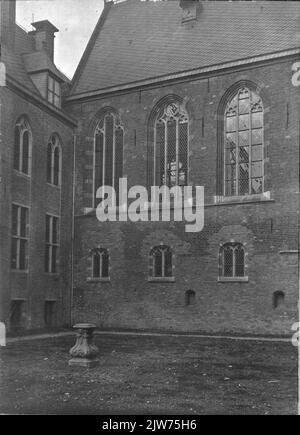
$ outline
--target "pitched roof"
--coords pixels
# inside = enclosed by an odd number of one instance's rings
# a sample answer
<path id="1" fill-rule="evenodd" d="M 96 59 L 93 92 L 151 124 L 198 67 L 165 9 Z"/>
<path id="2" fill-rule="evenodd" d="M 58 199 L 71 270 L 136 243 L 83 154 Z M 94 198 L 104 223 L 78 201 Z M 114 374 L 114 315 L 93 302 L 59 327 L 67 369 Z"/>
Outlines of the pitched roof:
<path id="1" fill-rule="evenodd" d="M 45 51 L 36 51 L 34 39 L 33 37 L 18 25 L 16 23 L 15 28 L 15 40 L 14 51 L 3 45 L 1 48 L 1 60 L 5 65 L 7 74 L 31 92 L 40 96 L 40 93 L 31 79 L 29 73 L 44 70 L 49 70 L 57 77 L 65 82 L 69 82 L 69 79 L 57 69 L 53 62 L 52 62 Z"/>
<path id="2" fill-rule="evenodd" d="M 26 71 L 25 66 L 22 59 L 22 56 L 10 50 L 6 46 L 2 46 L 1 53 L 1 60 L 5 65 L 7 74 L 19 83 L 24 87 L 25 87 L 30 91 L 35 94 L 40 95 L 39 92 L 33 83 Z"/>
<path id="3" fill-rule="evenodd" d="M 150 1 L 129 0 L 108 6 L 104 9 L 105 19 L 100 19 L 81 63 L 74 76 L 71 95 L 108 88 L 151 78 L 155 78 L 208 66 L 300 47 L 300 2 L 272 1 L 245 2 L 209 1 L 202 2 L 202 9 L 194 26 L 181 24 L 181 9 L 178 1 Z"/>
<path id="4" fill-rule="evenodd" d="M 62 81 L 69 81 L 69 79 L 62 73 L 58 70 L 45 51 L 36 51 L 36 52 L 25 54 L 22 56 L 27 73 L 34 73 L 47 70 L 49 71 Z"/>

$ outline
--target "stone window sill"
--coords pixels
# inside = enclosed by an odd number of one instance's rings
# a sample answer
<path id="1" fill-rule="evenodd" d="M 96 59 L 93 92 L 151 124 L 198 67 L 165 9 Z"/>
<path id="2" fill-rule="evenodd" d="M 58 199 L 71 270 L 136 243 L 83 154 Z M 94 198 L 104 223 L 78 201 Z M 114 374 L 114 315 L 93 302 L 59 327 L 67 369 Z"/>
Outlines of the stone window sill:
<path id="1" fill-rule="evenodd" d="M 171 283 L 175 282 L 175 277 L 148 277 L 148 282 L 164 283 L 166 282 L 167 284 L 167 282 Z"/>
<path id="2" fill-rule="evenodd" d="M 87 282 L 89 283 L 93 283 L 110 282 L 110 278 L 87 278 Z"/>
<path id="3" fill-rule="evenodd" d="M 248 195 L 236 196 L 215 196 L 214 199 L 214 204 L 216 205 L 237 204 L 250 203 L 257 202 L 255 203 L 263 202 L 274 201 L 271 197 L 271 193 L 272 192 L 268 191 L 261 194 Z"/>
<path id="4" fill-rule="evenodd" d="M 218 278 L 218 282 L 224 282 L 222 283 L 229 282 L 249 282 L 249 277 L 247 276 L 243 276 L 245 277 L 220 277 Z"/>
<path id="5" fill-rule="evenodd" d="M 59 272 L 45 272 L 45 275 L 48 277 L 59 278 L 60 274 Z"/>
<path id="6" fill-rule="evenodd" d="M 27 174 L 16 169 L 14 169 L 14 172 L 16 175 L 28 180 L 32 179 L 31 178 L 31 174 Z"/>
<path id="7" fill-rule="evenodd" d="M 10 268 L 11 272 L 19 274 L 28 274 L 29 272 L 29 270 L 27 269 L 17 269 L 11 268 L 11 270 Z"/>
<path id="8" fill-rule="evenodd" d="M 61 185 L 59 184 L 60 185 L 53 184 L 49 182 L 46 182 L 47 186 L 55 188 L 59 190 L 61 189 Z"/>

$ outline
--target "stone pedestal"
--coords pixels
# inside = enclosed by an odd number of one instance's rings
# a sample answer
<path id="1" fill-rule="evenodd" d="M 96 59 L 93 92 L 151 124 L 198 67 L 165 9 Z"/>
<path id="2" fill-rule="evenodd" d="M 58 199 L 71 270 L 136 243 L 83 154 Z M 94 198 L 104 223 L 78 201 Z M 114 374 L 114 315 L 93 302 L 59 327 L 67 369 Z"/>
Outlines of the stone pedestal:
<path id="1" fill-rule="evenodd" d="M 94 345 L 93 340 L 93 333 L 96 327 L 95 325 L 91 324 L 77 324 L 73 327 L 77 332 L 76 342 L 69 352 L 72 357 L 69 361 L 69 366 L 77 366 L 81 367 L 90 368 L 95 367 L 99 362 L 96 358 L 99 352 L 98 348 Z"/>

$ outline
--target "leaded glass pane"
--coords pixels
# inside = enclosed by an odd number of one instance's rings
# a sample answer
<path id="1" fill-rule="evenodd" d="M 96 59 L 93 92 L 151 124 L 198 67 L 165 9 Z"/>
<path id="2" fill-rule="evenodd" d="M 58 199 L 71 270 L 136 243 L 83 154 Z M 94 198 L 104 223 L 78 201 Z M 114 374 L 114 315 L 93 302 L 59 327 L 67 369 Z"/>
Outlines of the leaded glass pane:
<path id="1" fill-rule="evenodd" d="M 96 134 L 95 141 L 95 181 L 94 179 L 95 185 L 95 195 L 96 193 L 98 188 L 102 186 L 103 184 L 103 142 L 104 144 L 103 138 L 103 134 L 104 133 L 100 132 Z"/>
<path id="2" fill-rule="evenodd" d="M 179 159 L 178 166 L 179 170 L 178 179 L 178 185 L 183 186 L 187 184 L 187 169 L 188 161 L 187 163 L 188 155 L 188 123 L 184 122 L 186 123 L 179 123 L 179 150 L 178 161 Z"/>
<path id="3" fill-rule="evenodd" d="M 115 180 L 114 184 L 117 195 L 118 197 L 119 189 L 119 179 L 122 178 L 123 172 L 123 129 L 119 128 L 115 130 Z"/>
<path id="4" fill-rule="evenodd" d="M 246 88 L 244 88 L 240 90 L 238 96 L 239 94 L 239 100 L 245 99 L 249 98 L 249 90 Z"/>
<path id="5" fill-rule="evenodd" d="M 46 233 L 45 240 L 46 238 L 46 243 L 50 243 L 51 242 L 50 237 L 50 231 L 51 217 L 47 215 L 46 218 Z"/>
<path id="6" fill-rule="evenodd" d="M 225 116 L 225 139 L 224 144 L 225 148 L 224 163 L 224 180 L 225 184 L 224 195 L 244 195 L 253 193 L 255 191 L 262 191 L 263 157 L 263 112 L 261 98 L 246 88 L 244 88 L 235 96 L 227 106 Z M 237 160 L 236 156 L 236 137 L 238 138 L 239 152 Z M 256 186 L 254 181 L 250 181 L 250 176 L 257 181 Z M 252 162 L 251 171 L 249 169 L 250 162 Z M 236 106 L 238 102 L 238 109 Z"/>
<path id="7" fill-rule="evenodd" d="M 233 251 L 231 247 L 232 246 L 227 246 L 223 248 L 223 269 L 224 277 L 232 277 L 233 275 Z"/>
<path id="8" fill-rule="evenodd" d="M 108 186 L 113 186 L 112 173 L 113 175 L 113 147 L 114 125 L 114 119 L 112 115 L 107 115 L 105 118 L 105 185 Z"/>
<path id="9" fill-rule="evenodd" d="M 57 244 L 58 242 L 58 218 L 54 217 L 52 219 L 52 243 Z"/>
<path id="10" fill-rule="evenodd" d="M 49 272 L 53 273 L 56 273 L 57 271 L 57 265 L 56 267 L 57 261 L 57 246 L 52 246 L 52 253 L 51 264 L 52 268 L 51 266 L 51 271 Z"/>
<path id="11" fill-rule="evenodd" d="M 52 182 L 51 178 L 52 170 L 52 145 L 50 142 L 47 147 L 47 182 L 50 183 Z"/>
<path id="12" fill-rule="evenodd" d="M 230 178 L 232 179 L 225 180 L 225 195 L 230 196 L 232 196 L 236 194 L 236 186 L 237 184 L 235 179 L 234 178 Z"/>
<path id="13" fill-rule="evenodd" d="M 256 129 L 252 130 L 252 145 L 258 144 L 262 144 L 263 138 L 263 131 L 260 127 L 259 129 Z"/>
<path id="14" fill-rule="evenodd" d="M 263 160 L 263 149 L 262 145 L 255 145 L 257 146 L 252 146 L 252 162 L 261 161 Z"/>
<path id="15" fill-rule="evenodd" d="M 244 173 L 245 177 L 246 178 L 239 178 L 239 195 L 247 195 L 249 192 L 249 179 L 248 174 Z M 239 170 L 242 171 L 242 169 Z"/>
<path id="16" fill-rule="evenodd" d="M 55 185 L 59 185 L 59 181 L 60 163 L 60 151 L 57 145 L 54 150 L 54 159 L 53 178 L 53 184 Z"/>
<path id="17" fill-rule="evenodd" d="M 27 240 L 20 239 L 19 241 L 20 245 L 19 262 L 19 269 L 22 270 L 26 270 L 27 268 Z"/>
<path id="18" fill-rule="evenodd" d="M 100 278 L 100 255 L 99 251 L 95 251 L 93 254 L 93 278 Z"/>
<path id="19" fill-rule="evenodd" d="M 109 256 L 107 251 L 105 250 L 103 250 L 102 254 L 101 252 L 102 266 L 102 274 L 101 278 L 108 278 L 109 276 Z"/>
<path id="20" fill-rule="evenodd" d="M 257 112 L 253 113 L 253 111 L 251 115 L 252 123 L 251 121 L 252 128 L 261 128 L 263 124 L 263 112 Z"/>
<path id="21" fill-rule="evenodd" d="M 262 162 L 253 162 L 251 166 L 251 173 L 253 178 L 262 177 Z"/>
<path id="22" fill-rule="evenodd" d="M 51 250 L 51 246 L 47 245 L 46 244 L 45 251 L 45 265 L 44 263 L 45 268 L 45 272 L 50 272 L 50 264 Z"/>
<path id="23" fill-rule="evenodd" d="M 165 184 L 166 184 L 170 187 L 176 185 L 176 177 L 177 173 L 176 168 L 177 163 L 176 160 L 176 125 L 177 125 L 176 121 L 168 121 L 167 126 L 167 180 Z"/>
<path id="24" fill-rule="evenodd" d="M 158 122 L 156 126 L 156 182 L 159 186 L 163 184 L 164 182 L 165 160 L 165 124 L 162 122 Z"/>
<path id="25" fill-rule="evenodd" d="M 240 115 L 239 118 L 239 130 L 244 130 L 249 129 L 249 114 L 244 114 L 246 115 Z"/>
<path id="26" fill-rule="evenodd" d="M 235 165 L 236 161 L 236 148 L 227 148 L 225 154 L 225 161 L 226 165 L 230 164 L 231 165 Z"/>
<path id="27" fill-rule="evenodd" d="M 162 252 L 159 248 L 158 250 L 155 250 L 153 255 L 154 263 L 154 277 L 162 277 Z"/>
<path id="28" fill-rule="evenodd" d="M 28 217 L 28 209 L 24 208 L 25 207 L 20 207 L 20 234 L 18 234 L 22 237 L 27 237 L 27 233 Z"/>
<path id="29" fill-rule="evenodd" d="M 20 130 L 18 126 L 15 129 L 15 134 L 14 153 L 14 169 L 19 170 L 20 170 Z"/>
<path id="30" fill-rule="evenodd" d="M 155 145 L 155 151 L 156 159 L 155 163 L 156 173 L 155 181 L 157 185 L 167 185 L 170 187 L 177 185 L 187 185 L 188 159 L 188 122 L 187 117 L 178 104 L 173 103 L 169 105 L 161 110 L 155 125 L 156 132 Z M 164 160 L 167 156 L 167 161 Z"/>
<path id="31" fill-rule="evenodd" d="M 172 269 L 172 254 L 170 250 L 168 249 L 167 248 L 164 252 L 165 258 L 165 265 L 164 276 L 167 277 L 171 277 L 173 272 Z"/>
<path id="32" fill-rule="evenodd" d="M 251 193 L 254 194 L 258 194 L 262 193 L 263 189 L 263 179 L 261 178 L 253 178 L 251 181 Z"/>
<path id="33" fill-rule="evenodd" d="M 50 91 L 54 91 L 54 80 L 53 78 L 49 76 L 48 84 L 48 88 Z"/>
<path id="34" fill-rule="evenodd" d="M 233 133 L 227 133 L 226 136 L 226 148 L 231 148 L 231 149 L 236 147 L 236 134 L 235 132 Z"/>
<path id="35" fill-rule="evenodd" d="M 22 167 L 21 169 L 23 173 L 28 174 L 29 172 L 29 132 L 27 131 L 25 131 L 23 135 L 23 150 Z"/>
<path id="36" fill-rule="evenodd" d="M 240 147 L 239 150 L 239 163 L 249 163 L 249 147 Z"/>
<path id="37" fill-rule="evenodd" d="M 227 164 L 225 168 L 225 176 L 227 180 L 234 179 L 236 178 L 236 165 L 234 164 Z"/>
<path id="38" fill-rule="evenodd" d="M 239 146 L 244 146 L 242 147 L 249 146 L 249 131 L 247 130 L 248 131 L 239 132 Z"/>
<path id="39" fill-rule="evenodd" d="M 249 113 L 250 107 L 250 103 L 249 98 L 245 98 L 247 99 L 240 100 L 239 103 L 239 114 L 245 114 Z"/>
<path id="40" fill-rule="evenodd" d="M 19 207 L 15 205 L 13 205 L 12 208 L 12 235 L 16 236 L 19 235 L 18 232 L 18 211 Z"/>
<path id="41" fill-rule="evenodd" d="M 227 116 L 226 119 L 226 131 L 229 132 L 234 132 L 236 129 L 236 117 L 235 115 L 233 116 Z"/>
<path id="42" fill-rule="evenodd" d="M 244 275 L 244 249 L 243 247 L 239 245 L 240 246 L 235 247 L 235 276 L 238 277 L 243 277 Z"/>

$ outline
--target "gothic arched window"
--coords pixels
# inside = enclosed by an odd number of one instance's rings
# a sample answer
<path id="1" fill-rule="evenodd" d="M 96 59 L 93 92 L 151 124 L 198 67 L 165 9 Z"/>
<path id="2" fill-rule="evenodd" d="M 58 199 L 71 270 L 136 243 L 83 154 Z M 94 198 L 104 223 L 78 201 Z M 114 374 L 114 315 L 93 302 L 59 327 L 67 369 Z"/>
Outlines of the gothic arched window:
<path id="1" fill-rule="evenodd" d="M 148 183 L 152 186 L 160 186 L 164 185 L 171 187 L 178 185 L 183 186 L 187 185 L 188 181 L 188 136 L 189 124 L 188 115 L 185 109 L 177 102 L 171 102 L 162 106 L 158 112 L 151 126 L 151 143 L 151 153 L 148 157 Z"/>
<path id="2" fill-rule="evenodd" d="M 59 139 L 57 135 L 53 134 L 50 139 L 48 144 L 47 151 L 47 182 L 54 185 L 59 186 L 61 183 L 61 147 Z"/>
<path id="3" fill-rule="evenodd" d="M 92 274 L 94 279 L 110 278 L 109 277 L 109 254 L 107 250 L 108 249 L 101 248 L 97 248 L 92 250 Z"/>
<path id="4" fill-rule="evenodd" d="M 174 276 L 173 275 L 172 256 L 172 252 L 170 247 L 161 245 L 153 248 L 150 253 L 150 257 L 152 262 L 152 278 L 166 278 Z"/>
<path id="5" fill-rule="evenodd" d="M 119 180 L 123 175 L 123 152 L 124 130 L 118 117 L 113 112 L 108 111 L 101 118 L 96 128 L 95 133 L 94 158 L 94 195 L 95 207 L 99 201 L 96 197 L 96 193 L 99 187 L 106 185 L 114 188 L 118 197 L 119 185 Z"/>
<path id="6" fill-rule="evenodd" d="M 15 133 L 14 156 L 14 169 L 27 175 L 30 175 L 31 169 L 32 140 L 32 135 L 30 127 L 28 122 L 25 117 L 22 117 L 17 123 L 15 127 Z"/>
<path id="7" fill-rule="evenodd" d="M 220 250 L 221 258 L 221 272 L 223 277 L 245 277 L 245 253 L 243 245 L 239 243 L 227 243 L 222 246 Z"/>
<path id="8" fill-rule="evenodd" d="M 264 113 L 262 100 L 256 93 L 246 87 L 242 87 L 237 93 L 228 103 L 225 110 L 224 127 L 225 125 L 224 154 L 224 196 L 232 196 L 258 194 L 264 192 L 264 171 L 263 162 L 264 158 L 263 154 L 264 150 L 263 141 L 263 121 Z"/>

